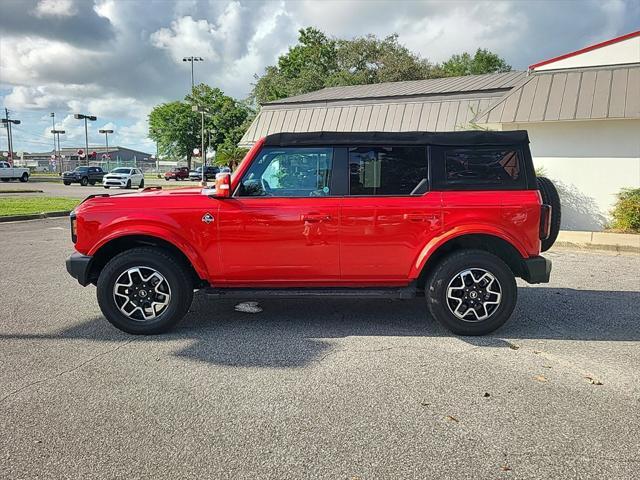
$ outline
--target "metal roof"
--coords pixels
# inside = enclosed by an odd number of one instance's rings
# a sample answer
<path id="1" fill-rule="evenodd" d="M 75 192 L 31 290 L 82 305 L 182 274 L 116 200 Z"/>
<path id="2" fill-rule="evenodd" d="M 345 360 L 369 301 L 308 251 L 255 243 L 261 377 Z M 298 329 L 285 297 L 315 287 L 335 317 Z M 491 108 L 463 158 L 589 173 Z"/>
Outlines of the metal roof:
<path id="1" fill-rule="evenodd" d="M 475 119 L 475 123 L 510 123 L 617 118 L 636 119 L 640 118 L 640 64 L 612 67 L 584 68 L 573 68 L 562 71 L 545 71 L 533 73 L 525 83 L 515 88 Z"/>
<path id="2" fill-rule="evenodd" d="M 244 135 L 240 142 L 240 146 L 250 146 L 260 138 L 270 134 L 284 132 L 317 132 L 324 131 L 347 132 L 385 132 L 428 131 L 432 132 L 451 131 L 468 129 L 469 123 L 476 115 L 489 107 L 492 101 L 500 100 L 500 94 L 493 97 L 412 102 L 376 103 L 354 105 L 311 107 L 302 107 L 295 104 L 288 108 L 267 109 L 263 108 Z"/>
<path id="3" fill-rule="evenodd" d="M 322 90 L 265 104 L 241 140 L 240 146 L 249 146 L 263 136 L 281 132 L 308 132 L 321 131 L 352 132 L 451 131 L 468 129 L 471 120 L 499 100 L 510 89 L 526 80 L 526 72 L 510 72 L 504 73 L 369 85 L 327 88 Z"/>
<path id="4" fill-rule="evenodd" d="M 449 77 L 433 79 L 349 86 L 330 87 L 319 90 L 266 103 L 265 105 L 276 105 L 298 103 L 320 102 L 353 99 L 370 99 L 427 95 L 460 93 L 510 89 L 520 82 L 527 72 L 513 71 L 512 72 L 454 77 Z"/>

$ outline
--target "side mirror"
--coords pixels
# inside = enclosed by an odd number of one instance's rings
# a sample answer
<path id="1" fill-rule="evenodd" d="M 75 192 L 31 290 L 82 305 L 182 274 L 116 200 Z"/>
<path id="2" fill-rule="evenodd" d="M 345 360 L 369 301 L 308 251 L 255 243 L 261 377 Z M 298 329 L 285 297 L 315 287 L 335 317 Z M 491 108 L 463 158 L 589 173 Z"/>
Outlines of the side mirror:
<path id="1" fill-rule="evenodd" d="M 227 198 L 231 196 L 231 173 L 217 173 L 215 180 L 215 197 L 222 198 Z"/>

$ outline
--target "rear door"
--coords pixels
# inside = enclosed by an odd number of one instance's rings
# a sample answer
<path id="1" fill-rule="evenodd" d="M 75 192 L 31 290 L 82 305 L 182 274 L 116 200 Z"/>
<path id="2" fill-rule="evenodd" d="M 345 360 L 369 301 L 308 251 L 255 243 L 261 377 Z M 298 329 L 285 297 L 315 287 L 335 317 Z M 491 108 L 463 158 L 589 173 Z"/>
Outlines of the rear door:
<path id="1" fill-rule="evenodd" d="M 440 192 L 429 192 L 429 173 L 426 146 L 395 146 L 381 147 L 355 146 L 348 149 L 349 195 L 344 199 L 341 214 L 341 260 L 342 280 L 347 283 L 360 284 L 393 285 L 408 283 L 409 272 L 423 246 L 442 230 Z"/>
<path id="2" fill-rule="evenodd" d="M 340 277 L 338 232 L 341 197 L 333 195 L 333 148 L 288 147 L 284 148 L 265 148 L 260 152 L 244 175 L 233 197 L 220 202 L 219 219 L 219 241 L 225 280 L 230 284 L 241 285 L 309 286 L 337 283 Z"/>

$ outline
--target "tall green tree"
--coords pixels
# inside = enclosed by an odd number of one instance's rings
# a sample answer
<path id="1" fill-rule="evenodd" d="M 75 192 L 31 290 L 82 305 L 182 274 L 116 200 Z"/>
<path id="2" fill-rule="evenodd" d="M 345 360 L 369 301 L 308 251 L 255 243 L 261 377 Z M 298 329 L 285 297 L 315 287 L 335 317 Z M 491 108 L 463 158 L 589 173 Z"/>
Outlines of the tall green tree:
<path id="1" fill-rule="evenodd" d="M 200 127 L 197 115 L 193 113 L 189 104 L 177 101 L 157 105 L 149 115 L 149 137 L 157 142 L 160 156 L 174 158 L 186 158 L 189 169 L 191 164 L 192 150 L 198 144 L 200 136 Z"/>
<path id="2" fill-rule="evenodd" d="M 192 106 L 197 106 L 207 110 L 204 119 L 204 142 L 205 150 L 212 146 L 215 150 L 221 145 L 227 143 L 237 144 L 252 118 L 254 113 L 246 103 L 240 102 L 226 95 L 219 89 L 203 84 L 194 87 L 191 93 L 186 96 L 184 102 L 172 102 L 155 107 L 149 116 L 149 137 L 158 142 L 159 152 L 164 155 L 176 158 L 186 157 L 187 163 L 190 169 L 193 149 L 202 147 L 202 118 L 200 113 L 192 111 Z"/>
<path id="3" fill-rule="evenodd" d="M 287 53 L 279 57 L 277 64 L 268 66 L 262 76 L 257 76 L 252 93 L 252 99 L 259 104 L 332 86 L 369 84 L 387 82 L 417 80 L 447 76 L 510 71 L 510 66 L 497 55 L 487 50 L 479 49 L 474 56 L 468 54 L 454 55 L 444 65 L 432 64 L 426 59 L 412 52 L 398 41 L 398 35 L 391 35 L 383 39 L 370 35 L 348 39 L 332 39 L 312 26 L 299 31 L 298 44 L 290 48 Z"/>
<path id="4" fill-rule="evenodd" d="M 473 56 L 466 52 L 459 54 L 452 55 L 449 59 L 442 64 L 442 70 L 445 76 L 459 76 L 506 72 L 511 71 L 511 66 L 507 64 L 504 60 L 496 54 L 484 49 L 479 48 Z"/>

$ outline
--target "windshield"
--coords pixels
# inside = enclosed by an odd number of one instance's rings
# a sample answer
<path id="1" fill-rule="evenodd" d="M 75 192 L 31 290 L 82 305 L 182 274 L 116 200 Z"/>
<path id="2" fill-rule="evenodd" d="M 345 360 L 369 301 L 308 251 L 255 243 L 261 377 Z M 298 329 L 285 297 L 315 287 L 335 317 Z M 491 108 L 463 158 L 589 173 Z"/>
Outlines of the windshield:
<path id="1" fill-rule="evenodd" d="M 83 172 L 88 171 L 88 167 L 76 167 L 74 171 Z"/>
<path id="2" fill-rule="evenodd" d="M 130 173 L 130 169 L 128 168 L 116 168 L 110 173 L 123 174 L 128 174 Z"/>

